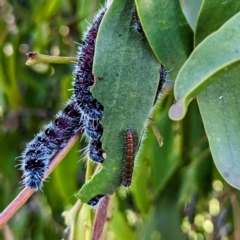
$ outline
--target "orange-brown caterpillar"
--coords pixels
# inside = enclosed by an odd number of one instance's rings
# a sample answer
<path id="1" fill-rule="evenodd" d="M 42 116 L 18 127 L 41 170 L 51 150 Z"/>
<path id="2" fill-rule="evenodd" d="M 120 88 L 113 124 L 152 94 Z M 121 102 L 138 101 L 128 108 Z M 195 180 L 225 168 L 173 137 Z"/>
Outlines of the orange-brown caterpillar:
<path id="1" fill-rule="evenodd" d="M 134 167 L 134 163 L 136 148 L 136 139 L 134 133 L 131 129 L 127 129 L 125 135 L 125 156 L 123 168 L 122 180 L 122 184 L 124 187 L 128 187 L 131 185 L 133 172 Z"/>

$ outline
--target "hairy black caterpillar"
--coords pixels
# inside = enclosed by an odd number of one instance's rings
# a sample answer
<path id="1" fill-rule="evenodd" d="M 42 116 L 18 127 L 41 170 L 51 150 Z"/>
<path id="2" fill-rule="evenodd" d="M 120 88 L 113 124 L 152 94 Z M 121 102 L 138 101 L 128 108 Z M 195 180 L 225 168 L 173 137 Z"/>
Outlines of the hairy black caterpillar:
<path id="1" fill-rule="evenodd" d="M 131 129 L 127 129 L 125 133 L 125 153 L 123 166 L 122 179 L 122 184 L 124 187 L 128 187 L 131 185 L 133 172 L 134 166 L 134 162 L 136 150 L 136 141 L 134 133 Z"/>
<path id="2" fill-rule="evenodd" d="M 32 141 L 28 143 L 25 150 L 22 154 L 21 169 L 23 172 L 23 178 L 22 183 L 23 185 L 35 190 L 41 189 L 42 185 L 42 180 L 49 165 L 51 159 L 60 149 L 64 148 L 68 140 L 78 132 L 86 130 L 84 131 L 90 139 L 88 150 L 88 154 L 92 161 L 100 162 L 104 161 L 100 138 L 102 134 L 103 129 L 99 122 L 103 117 L 103 106 L 95 99 L 93 97 L 90 91 L 91 86 L 94 84 L 94 77 L 92 73 L 92 69 L 96 38 L 101 21 L 106 11 L 104 7 L 95 17 L 95 21 L 88 29 L 83 39 L 83 43 L 79 50 L 79 61 L 75 68 L 74 93 L 71 99 L 67 103 L 67 105 L 64 110 L 58 113 L 54 122 L 50 123 L 45 130 L 38 133 Z"/>
<path id="3" fill-rule="evenodd" d="M 92 73 L 92 69 L 95 47 L 95 43 L 99 27 L 102 19 L 107 9 L 102 9 L 95 17 L 95 21 L 89 28 L 83 39 L 83 43 L 79 50 L 79 61 L 75 69 L 75 73 L 76 75 L 74 83 L 74 97 L 79 104 L 79 108 L 82 114 L 84 125 L 85 134 L 89 137 L 88 157 L 93 161 L 103 163 L 104 159 L 102 155 L 103 152 L 100 139 L 102 135 L 103 129 L 99 121 L 103 118 L 103 106 L 95 99 L 93 97 L 90 91 L 90 89 L 94 83 L 94 77 Z"/>
<path id="4" fill-rule="evenodd" d="M 32 189 L 37 190 L 42 187 L 42 180 L 44 177 L 45 172 L 48 167 L 49 163 L 51 159 L 60 149 L 64 148 L 68 140 L 79 131 L 81 131 L 82 127 L 81 114 L 78 108 L 78 104 L 76 103 L 74 99 L 70 99 L 67 104 L 66 108 L 62 111 L 57 114 L 56 120 L 48 125 L 45 130 L 38 133 L 32 141 L 28 143 L 26 148 L 21 157 L 22 157 L 21 169 L 23 172 L 23 179 L 22 184 Z"/>
<path id="5" fill-rule="evenodd" d="M 154 101 L 154 105 L 160 96 L 161 94 L 161 92 L 162 90 L 166 81 L 167 76 L 167 72 L 165 68 L 164 68 L 162 64 L 161 63 L 161 67 L 159 73 L 160 71 L 160 77 L 158 86 L 156 96 Z"/>
<path id="6" fill-rule="evenodd" d="M 134 7 L 133 13 L 134 13 L 133 17 L 134 15 L 134 20 L 133 29 L 135 32 L 142 33 L 143 31 L 139 17 L 137 11 L 136 4 Z"/>

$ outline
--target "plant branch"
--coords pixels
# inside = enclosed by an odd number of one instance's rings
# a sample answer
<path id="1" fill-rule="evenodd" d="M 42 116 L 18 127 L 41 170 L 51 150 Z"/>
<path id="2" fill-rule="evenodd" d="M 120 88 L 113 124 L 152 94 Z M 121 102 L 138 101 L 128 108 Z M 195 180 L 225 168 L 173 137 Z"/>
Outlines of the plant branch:
<path id="1" fill-rule="evenodd" d="M 26 63 L 27 66 L 30 66 L 35 65 L 41 63 L 47 63 L 64 64 L 70 64 L 78 62 L 78 58 L 74 57 L 67 57 L 55 56 L 45 55 L 35 52 L 29 52 L 25 55 L 27 55 L 28 59 Z"/>
<path id="2" fill-rule="evenodd" d="M 109 202 L 110 197 L 109 196 L 105 196 L 101 201 L 101 202 L 97 208 L 96 214 L 95 215 L 93 227 L 92 232 L 91 240 L 99 240 L 101 236 L 104 226 L 105 223 L 107 219 L 107 213 Z"/>
<path id="3" fill-rule="evenodd" d="M 104 226 L 101 236 L 100 240 L 104 240 L 107 239 L 107 234 L 108 236 L 110 222 L 111 222 L 114 211 L 114 206 L 115 208 L 114 202 L 115 198 L 115 194 L 112 195 L 108 197 L 110 197 L 108 205 L 107 213 Z"/>
<path id="4" fill-rule="evenodd" d="M 0 215 L 0 227 L 4 226 L 8 221 L 18 210 L 29 198 L 35 191 L 29 188 L 25 187 L 18 195 L 8 206 Z M 56 154 L 52 159 L 50 163 L 49 167 L 46 172 L 44 179 L 41 181 L 44 181 L 48 176 L 53 171 L 66 155 L 77 141 L 82 133 L 83 132 L 80 132 L 69 140 L 64 148 L 57 153 Z"/>
<path id="5" fill-rule="evenodd" d="M 152 121 L 150 121 L 150 125 L 152 129 L 157 140 L 160 147 L 163 145 L 163 137 L 161 135 L 159 130 L 156 125 L 152 120 L 153 119 L 149 119 Z"/>
<path id="6" fill-rule="evenodd" d="M 231 203 L 233 210 L 233 216 L 234 222 L 233 220 L 234 228 L 234 234 L 233 232 L 234 240 L 235 240 L 239 239 L 240 235 L 239 227 L 240 221 L 239 222 L 240 216 L 240 214 L 238 200 L 236 195 L 233 191 L 233 193 L 230 197 Z"/>

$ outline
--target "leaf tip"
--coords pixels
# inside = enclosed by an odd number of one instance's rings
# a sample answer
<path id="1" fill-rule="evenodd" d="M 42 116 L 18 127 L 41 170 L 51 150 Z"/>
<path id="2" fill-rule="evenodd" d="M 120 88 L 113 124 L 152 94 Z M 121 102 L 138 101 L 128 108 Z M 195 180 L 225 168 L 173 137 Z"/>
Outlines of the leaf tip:
<path id="1" fill-rule="evenodd" d="M 169 117 L 173 120 L 180 120 L 184 117 L 185 113 L 183 102 L 184 101 L 180 100 L 178 101 L 177 101 L 170 107 L 169 112 Z"/>

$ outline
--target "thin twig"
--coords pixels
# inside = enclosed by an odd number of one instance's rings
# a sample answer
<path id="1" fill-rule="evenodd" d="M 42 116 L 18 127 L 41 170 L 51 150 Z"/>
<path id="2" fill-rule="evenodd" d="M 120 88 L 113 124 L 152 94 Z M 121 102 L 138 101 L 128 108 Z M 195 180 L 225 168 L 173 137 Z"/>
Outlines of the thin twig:
<path id="1" fill-rule="evenodd" d="M 236 194 L 235 195 L 234 191 L 230 197 L 231 203 L 233 209 L 234 229 L 234 240 L 239 240 L 240 238 L 240 233 L 239 228 L 240 222 L 239 218 L 240 220 L 240 214 L 238 200 Z"/>
<path id="2" fill-rule="evenodd" d="M 18 210 L 29 198 L 35 191 L 29 188 L 25 187 L 18 195 L 8 206 L 0 215 L 0 227 L 1 227 L 6 224 L 9 220 Z M 45 177 L 43 180 L 44 181 L 48 176 L 57 166 L 62 160 L 78 140 L 81 134 L 82 133 L 79 133 L 71 138 L 67 143 L 67 144 L 64 149 L 60 150 L 53 158 L 46 172 Z"/>
<path id="3" fill-rule="evenodd" d="M 114 209 L 114 204 L 115 194 L 112 195 L 108 197 L 110 197 L 107 211 L 107 214 L 103 230 L 101 236 L 100 240 L 104 240 L 108 238 L 107 237 L 109 230 L 109 226 L 113 215 Z"/>
<path id="4" fill-rule="evenodd" d="M 159 130 L 156 125 L 153 121 L 150 121 L 150 125 L 152 129 L 157 140 L 160 147 L 163 145 L 163 137 L 161 135 Z"/>
<path id="5" fill-rule="evenodd" d="M 41 63 L 46 63 L 63 64 L 69 64 L 78 62 L 78 58 L 74 57 L 67 57 L 57 56 L 45 55 L 35 52 L 29 52 L 25 55 L 27 55 L 28 59 L 26 63 L 26 65 L 30 66 L 35 65 Z"/>
<path id="6" fill-rule="evenodd" d="M 70 240 L 74 240 L 76 235 L 76 231 L 77 225 L 76 227 L 77 221 L 77 219 L 79 214 L 82 207 L 82 204 L 80 200 L 77 200 L 75 204 L 70 210 L 66 211 L 63 212 L 62 215 L 65 219 L 65 224 L 69 226 L 70 226 L 70 234 L 68 239 Z"/>
<path id="7" fill-rule="evenodd" d="M 9 227 L 7 223 L 4 227 L 3 225 L 2 231 L 4 238 L 5 239 L 9 240 L 13 240 L 16 239 L 13 233 Z"/>

